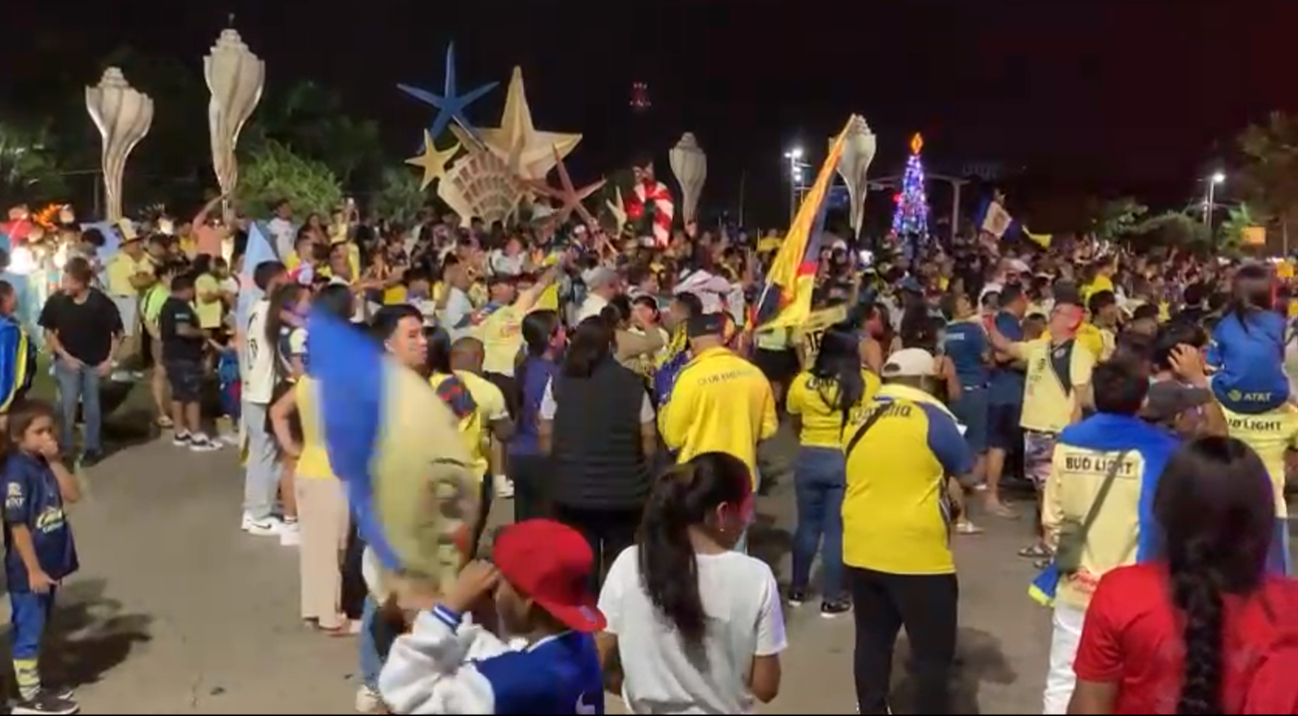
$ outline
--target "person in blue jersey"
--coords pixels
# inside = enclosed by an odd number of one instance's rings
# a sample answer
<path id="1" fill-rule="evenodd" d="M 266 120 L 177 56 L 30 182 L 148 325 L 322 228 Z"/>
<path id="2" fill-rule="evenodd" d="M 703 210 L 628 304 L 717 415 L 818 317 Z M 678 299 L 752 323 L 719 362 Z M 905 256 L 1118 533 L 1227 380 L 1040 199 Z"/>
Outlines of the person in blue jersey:
<path id="1" fill-rule="evenodd" d="M 8 425 L 9 450 L 0 473 L 4 494 L 5 575 L 12 609 L 11 651 L 20 700 L 11 709 L 14 714 L 73 714 L 79 710 L 68 689 L 51 688 L 41 683 L 42 646 L 60 582 L 78 570 L 79 561 L 63 505 L 80 499 L 78 483 L 60 461 L 60 448 L 54 433 L 54 410 L 46 404 L 33 400 L 14 412 Z"/>
<path id="2" fill-rule="evenodd" d="M 587 586 L 593 569 L 593 553 L 578 531 L 551 520 L 529 520 L 504 528 L 491 550 L 493 563 L 471 562 L 438 600 L 406 594 L 404 606 L 422 608 L 410 634 L 399 637 L 392 646 L 378 683 L 384 702 L 394 714 L 604 714 L 603 676 L 593 635 L 607 624 Z M 497 620 L 496 634 L 484 623 Z M 480 620 L 466 619 L 472 611 Z"/>
<path id="3" fill-rule="evenodd" d="M 968 478 L 971 483 L 976 484 L 984 481 L 987 447 L 988 395 L 990 346 L 975 307 L 967 294 L 950 292 L 942 300 L 942 310 L 948 322 L 943 333 L 942 353 L 948 357 L 954 366 L 962 391 L 959 396 L 953 396 L 952 411 L 965 429 L 964 438 L 975 458 L 974 468 Z"/>
<path id="4" fill-rule="evenodd" d="M 986 510 L 1001 517 L 1012 517 L 1016 514 L 1002 501 L 999 489 L 1008 456 L 1022 445 L 1023 435 L 1020 423 L 1025 387 L 1025 365 L 1004 353 L 993 351 L 995 368 L 990 376 L 987 425 L 988 449 L 985 464 L 986 485 L 985 500 Z M 1027 340 L 1022 325 L 1030 303 L 1019 284 L 1008 284 L 1000 293 L 1000 308 L 992 322 L 996 330 L 1013 341 Z"/>
<path id="5" fill-rule="evenodd" d="M 4 425 L 10 412 L 21 404 L 32 383 L 36 365 L 36 347 L 26 330 L 15 316 L 17 308 L 17 295 L 13 286 L 5 281 L 0 281 L 0 430 Z"/>
<path id="6" fill-rule="evenodd" d="M 1285 318 L 1273 308 L 1272 280 L 1268 268 L 1251 263 L 1240 268 L 1234 279 L 1232 301 L 1228 310 L 1214 328 L 1209 353 L 1209 363 L 1218 369 L 1210 384 L 1216 398 L 1226 409 L 1243 414 L 1260 414 L 1279 407 L 1289 399 L 1289 383 L 1283 369 Z"/>

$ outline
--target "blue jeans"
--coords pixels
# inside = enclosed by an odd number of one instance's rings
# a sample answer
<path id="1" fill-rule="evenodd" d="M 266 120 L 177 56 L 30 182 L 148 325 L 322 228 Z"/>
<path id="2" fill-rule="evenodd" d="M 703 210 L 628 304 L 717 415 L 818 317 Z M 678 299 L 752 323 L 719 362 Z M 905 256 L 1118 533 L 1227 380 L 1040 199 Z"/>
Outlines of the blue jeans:
<path id="1" fill-rule="evenodd" d="M 55 376 L 58 388 L 60 427 L 60 444 L 63 450 L 70 452 L 74 443 L 77 405 L 81 403 L 84 426 L 84 438 L 83 449 L 87 452 L 96 452 L 102 448 L 101 439 L 100 377 L 94 366 L 88 365 L 73 369 L 66 366 L 60 361 L 55 361 Z"/>
<path id="2" fill-rule="evenodd" d="M 843 568 L 842 557 L 843 528 L 841 512 L 846 482 L 845 457 L 840 449 L 802 446 L 795 461 L 795 485 L 798 520 L 793 542 L 791 587 L 796 590 L 804 589 L 808 586 L 812 564 L 819 548 L 822 556 L 822 594 L 824 601 L 837 601 L 844 597 L 842 581 Z"/>
<path id="3" fill-rule="evenodd" d="M 383 666 L 383 660 L 379 652 L 374 632 L 374 625 L 378 609 L 377 603 L 372 596 L 367 596 L 364 603 L 362 621 L 362 626 L 359 636 L 359 659 L 363 685 L 377 690 L 379 676 Z"/>

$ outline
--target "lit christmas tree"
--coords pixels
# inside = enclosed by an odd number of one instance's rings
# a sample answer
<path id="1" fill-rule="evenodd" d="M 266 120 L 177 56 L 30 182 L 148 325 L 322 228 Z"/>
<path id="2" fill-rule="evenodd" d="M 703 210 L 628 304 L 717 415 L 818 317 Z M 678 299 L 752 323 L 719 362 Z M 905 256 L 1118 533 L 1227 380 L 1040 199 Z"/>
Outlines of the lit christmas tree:
<path id="1" fill-rule="evenodd" d="M 902 190 L 898 198 L 892 226 L 892 233 L 903 240 L 913 234 L 922 240 L 928 237 L 928 206 L 924 184 L 925 176 L 920 156 L 923 144 L 922 136 L 917 133 L 913 138 L 910 145 L 912 152 L 908 160 L 903 178 Z"/>

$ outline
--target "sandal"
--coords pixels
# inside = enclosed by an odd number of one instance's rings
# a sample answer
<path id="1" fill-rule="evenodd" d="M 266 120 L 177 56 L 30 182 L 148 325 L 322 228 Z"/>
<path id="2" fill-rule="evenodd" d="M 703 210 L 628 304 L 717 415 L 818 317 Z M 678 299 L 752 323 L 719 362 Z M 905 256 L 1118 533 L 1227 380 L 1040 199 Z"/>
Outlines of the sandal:
<path id="1" fill-rule="evenodd" d="M 1034 544 L 1018 551 L 1018 556 L 1023 558 L 1036 559 L 1047 558 L 1051 556 L 1050 552 L 1043 546 L 1039 544 Z"/>
<path id="2" fill-rule="evenodd" d="M 1038 570 L 1044 570 L 1051 566 L 1053 559 L 1044 559 L 1038 559 L 1033 562 L 1034 568 Z"/>
<path id="3" fill-rule="evenodd" d="M 956 523 L 955 528 L 956 533 L 963 535 L 979 535 L 984 533 L 984 530 L 968 520 Z"/>
<path id="4" fill-rule="evenodd" d="M 162 429 L 172 429 L 174 426 L 172 419 L 166 416 L 161 416 L 156 419 L 157 426 Z"/>

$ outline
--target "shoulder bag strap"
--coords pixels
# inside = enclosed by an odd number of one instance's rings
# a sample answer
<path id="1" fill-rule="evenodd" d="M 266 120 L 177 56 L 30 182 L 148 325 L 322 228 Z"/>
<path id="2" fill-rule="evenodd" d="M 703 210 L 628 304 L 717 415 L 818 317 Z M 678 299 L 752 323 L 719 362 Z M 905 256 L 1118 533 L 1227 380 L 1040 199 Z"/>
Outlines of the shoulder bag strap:
<path id="1" fill-rule="evenodd" d="M 1080 541 L 1084 543 L 1090 530 L 1098 516 L 1099 512 L 1109 493 L 1116 478 L 1117 473 L 1122 466 L 1125 456 L 1132 451 L 1123 449 L 1114 460 L 1107 472 L 1100 488 L 1080 527 Z"/>
<path id="2" fill-rule="evenodd" d="M 861 425 L 848 443 L 844 451 L 845 457 L 850 455 L 852 451 L 868 431 L 876 424 L 883 414 L 895 402 L 882 405 L 872 413 L 869 416 L 865 422 Z"/>

